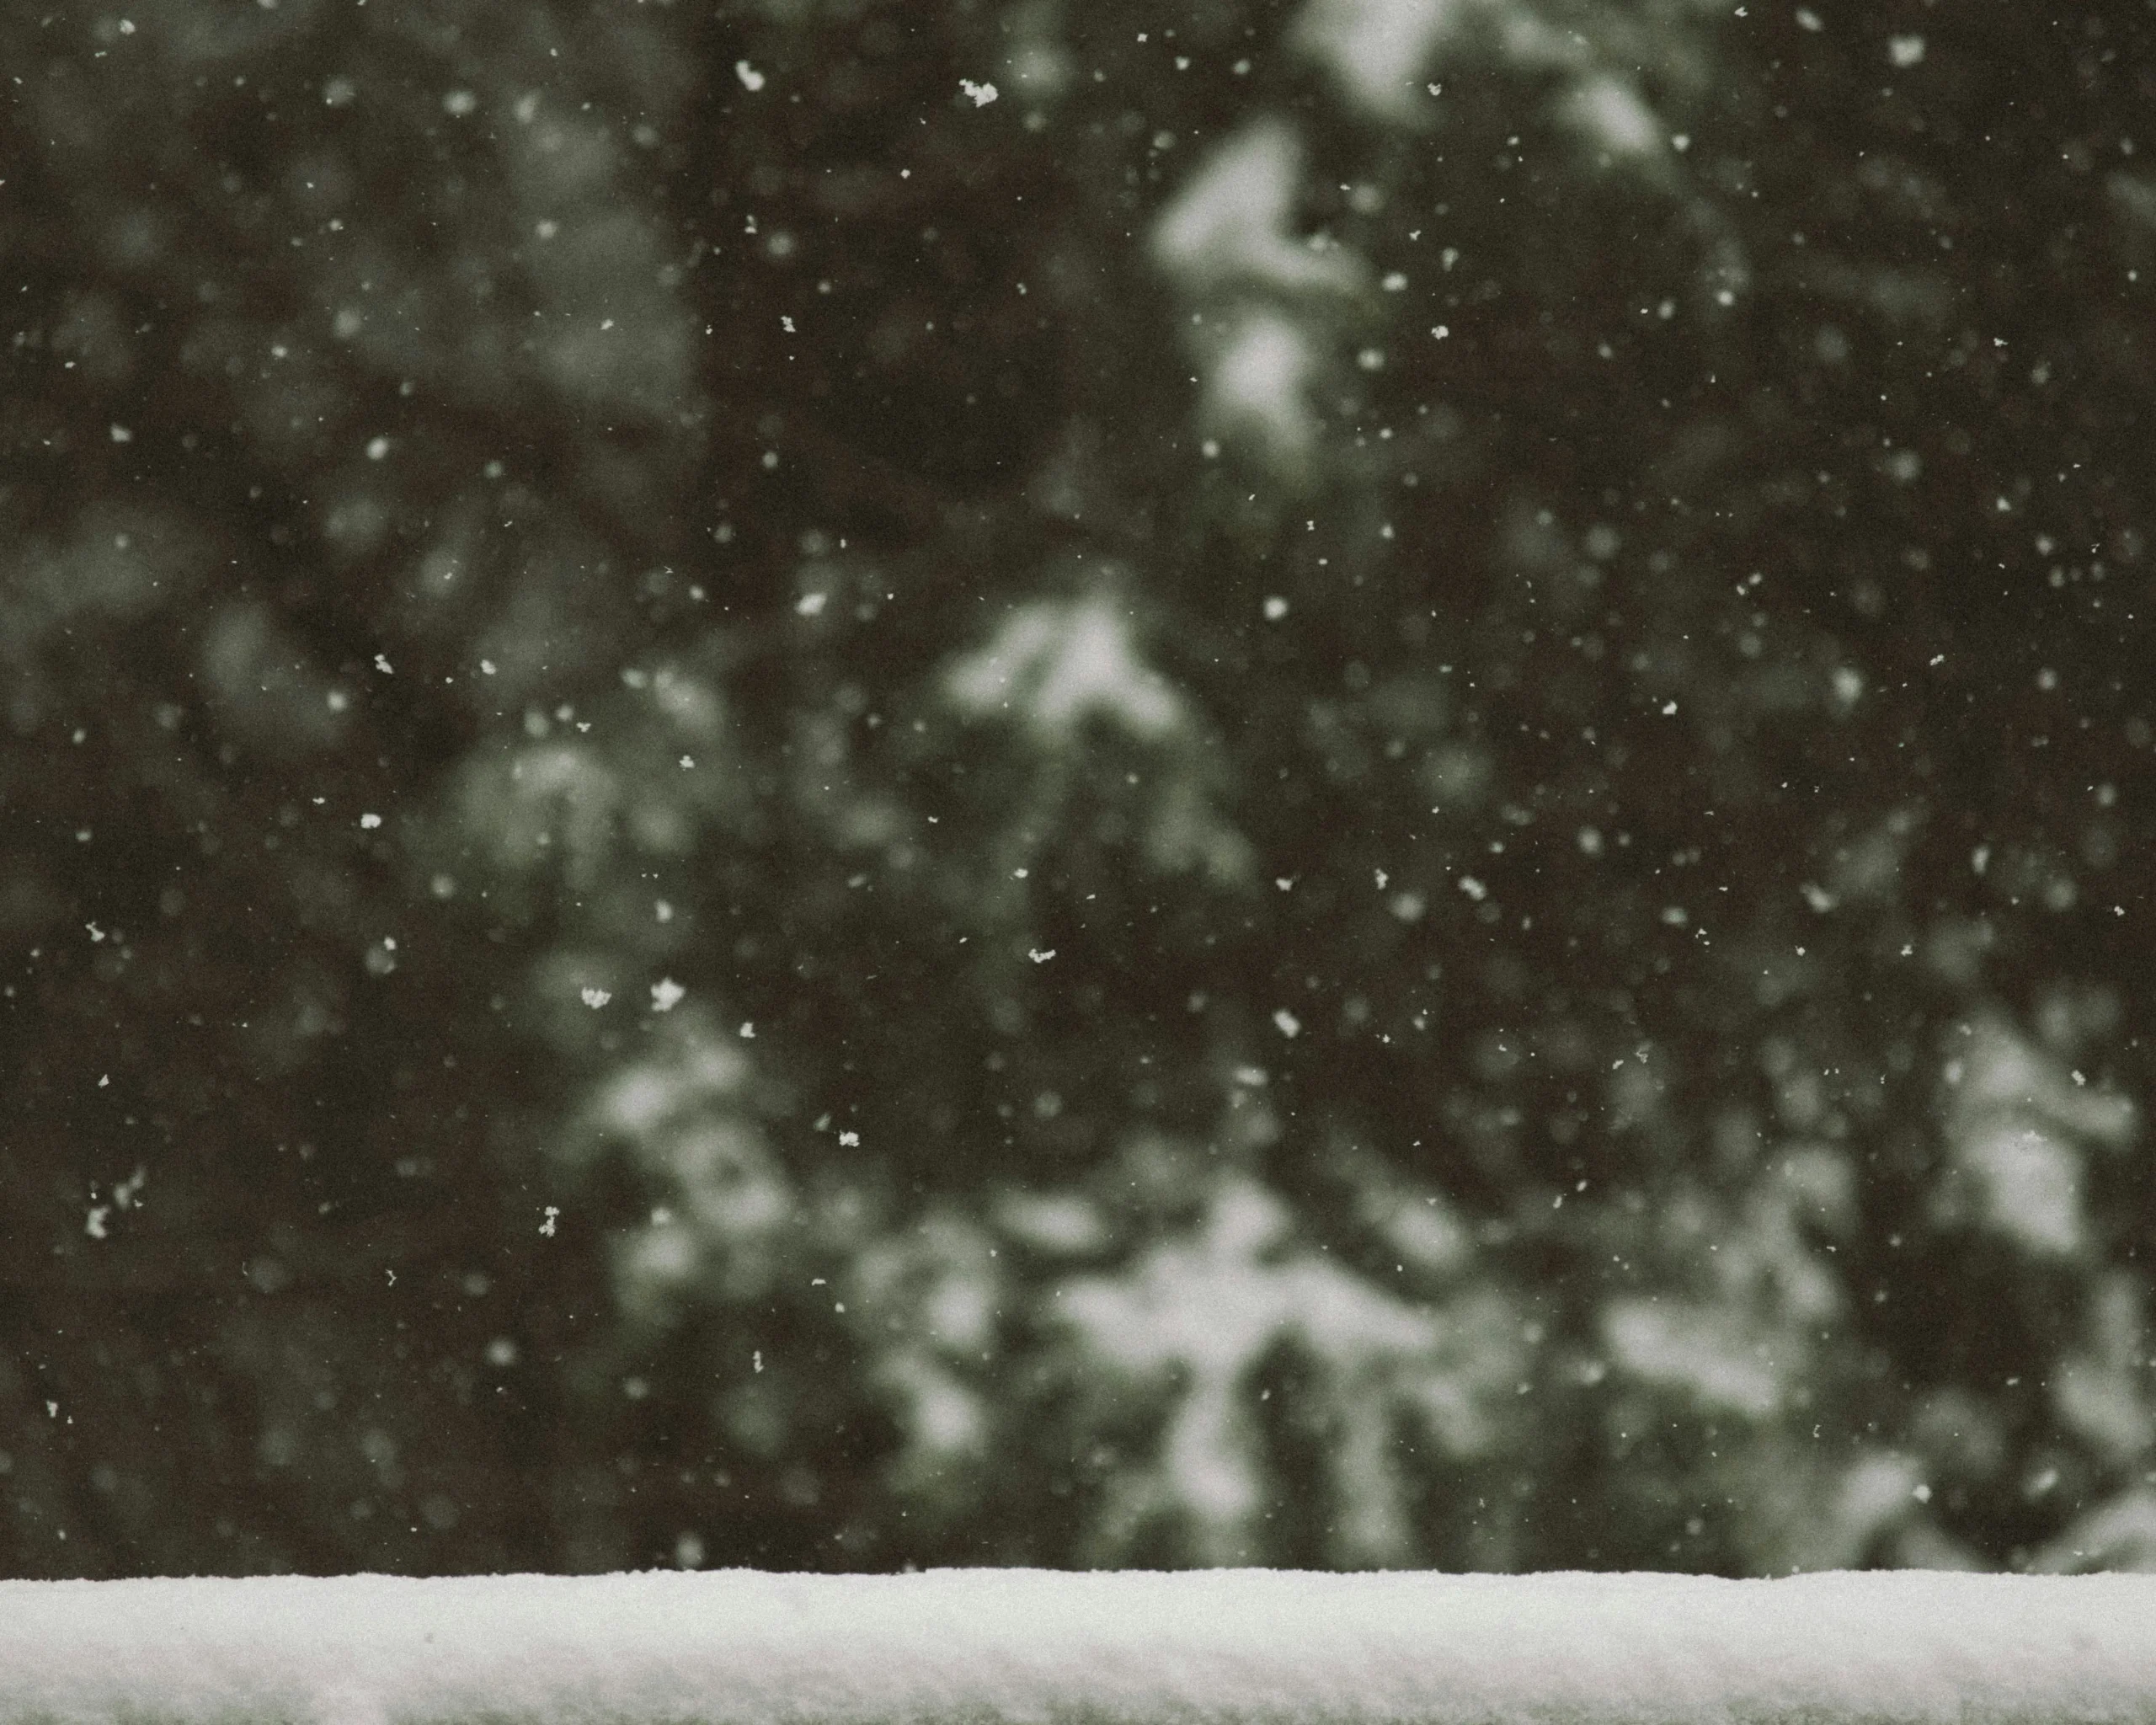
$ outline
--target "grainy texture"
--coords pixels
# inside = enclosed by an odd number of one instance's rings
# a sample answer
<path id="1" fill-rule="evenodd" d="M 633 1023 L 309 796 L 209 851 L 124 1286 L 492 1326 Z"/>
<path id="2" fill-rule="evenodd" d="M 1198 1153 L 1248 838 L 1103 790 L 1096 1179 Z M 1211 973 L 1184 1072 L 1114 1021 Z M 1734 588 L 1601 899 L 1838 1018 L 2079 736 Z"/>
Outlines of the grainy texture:
<path id="1" fill-rule="evenodd" d="M 315 1721 L 328 1725 L 461 1720 L 913 1725 L 1082 1721 L 1090 1725 L 1468 1725 L 1471 1722 L 1954 1722 L 2156 1721 L 2156 1578 L 2018 1578 L 1913 1573 L 1831 1573 L 1768 1582 L 1669 1576 L 967 1571 L 889 1577 L 654 1573 L 603 1577 L 254 1578 L 0 1583 L 0 1715 L 13 1720 Z"/>

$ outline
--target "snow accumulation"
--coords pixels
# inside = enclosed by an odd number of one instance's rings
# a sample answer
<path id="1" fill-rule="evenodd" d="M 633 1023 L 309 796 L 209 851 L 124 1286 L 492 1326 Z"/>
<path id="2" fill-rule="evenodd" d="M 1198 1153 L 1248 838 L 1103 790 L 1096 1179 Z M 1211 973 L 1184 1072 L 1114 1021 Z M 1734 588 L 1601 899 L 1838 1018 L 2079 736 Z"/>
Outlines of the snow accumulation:
<path id="1" fill-rule="evenodd" d="M 2020 1577 L 1899 1572 L 1744 1581 L 1678 1576 L 1090 1573 L 961 1570 L 892 1577 L 660 1573 L 598 1577 L 248 1578 L 0 1583 L 0 1718 L 45 1721 L 294 1722 L 294 1725 L 399 1725 L 418 1721 L 671 1722 L 683 1725 L 1395 1725 L 1476 1722 L 2156 1722 L 2156 1576 Z"/>

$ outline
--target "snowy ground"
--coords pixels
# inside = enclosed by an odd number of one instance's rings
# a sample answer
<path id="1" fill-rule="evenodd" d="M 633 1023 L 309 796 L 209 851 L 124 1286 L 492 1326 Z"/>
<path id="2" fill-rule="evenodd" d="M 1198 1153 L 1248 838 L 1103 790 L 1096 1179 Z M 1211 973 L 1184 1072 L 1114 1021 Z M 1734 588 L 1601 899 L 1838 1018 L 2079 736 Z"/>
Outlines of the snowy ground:
<path id="1" fill-rule="evenodd" d="M 419 1721 L 851 1722 L 1166 1725 L 1228 1720 L 1315 1725 L 1407 1722 L 1852 1722 L 2156 1721 L 2156 1576 L 2031 1578 L 1895 1572 L 1738 1583 L 1691 1577 L 1335 1575 L 1220 1571 L 1177 1573 L 954 1571 L 893 1578 L 660 1573 L 590 1578 L 201 1579 L 0 1583 L 0 1719 L 288 1721 L 355 1725 Z"/>

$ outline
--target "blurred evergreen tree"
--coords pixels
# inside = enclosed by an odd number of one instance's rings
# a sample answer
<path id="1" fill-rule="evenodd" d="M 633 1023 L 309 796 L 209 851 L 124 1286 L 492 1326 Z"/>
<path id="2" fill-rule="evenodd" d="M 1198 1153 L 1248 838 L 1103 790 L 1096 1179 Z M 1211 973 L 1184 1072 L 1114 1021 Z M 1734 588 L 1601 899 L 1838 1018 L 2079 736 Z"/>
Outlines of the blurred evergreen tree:
<path id="1" fill-rule="evenodd" d="M 10 261 L 0 920 L 6 935 L 2 1562 L 13 1573 L 986 1562 L 1685 1567 L 2156 1564 L 2138 1123 L 2148 745 L 2143 446 L 2156 179 L 2132 131 L 2156 77 L 2145 8 L 2035 13 L 1432 0 L 1245 4 L 220 5 L 5 14 Z"/>

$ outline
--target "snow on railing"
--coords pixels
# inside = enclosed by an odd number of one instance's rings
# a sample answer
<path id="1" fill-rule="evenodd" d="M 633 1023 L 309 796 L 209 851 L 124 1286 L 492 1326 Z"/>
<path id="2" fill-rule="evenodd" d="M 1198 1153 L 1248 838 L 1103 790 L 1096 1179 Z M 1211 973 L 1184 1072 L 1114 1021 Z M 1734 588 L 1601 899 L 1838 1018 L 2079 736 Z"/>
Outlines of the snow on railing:
<path id="1" fill-rule="evenodd" d="M 1745 1581 L 1672 1576 L 976 1572 L 834 1578 L 744 1573 L 412 1579 L 376 1577 L 0 1583 L 0 1720 L 289 1721 L 296 1725 L 417 1725 L 417 1722 L 708 1722 L 712 1725 L 1386 1725 L 1734 1722 L 2156 1722 L 2156 1576 L 2041 1578 L 1897 1572 Z"/>

